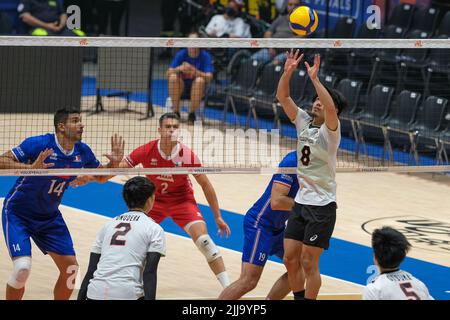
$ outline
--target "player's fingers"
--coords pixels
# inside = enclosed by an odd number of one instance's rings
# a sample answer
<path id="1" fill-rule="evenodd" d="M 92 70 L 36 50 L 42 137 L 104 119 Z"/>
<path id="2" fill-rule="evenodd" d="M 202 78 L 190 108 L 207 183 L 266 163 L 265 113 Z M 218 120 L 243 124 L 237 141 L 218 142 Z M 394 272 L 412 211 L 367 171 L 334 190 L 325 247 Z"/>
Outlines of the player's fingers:
<path id="1" fill-rule="evenodd" d="M 309 71 L 311 67 L 310 67 L 309 63 L 305 61 L 305 65 L 308 71 Z"/>
<path id="2" fill-rule="evenodd" d="M 45 168 L 49 168 L 54 166 L 54 163 L 43 163 L 43 167 Z"/>

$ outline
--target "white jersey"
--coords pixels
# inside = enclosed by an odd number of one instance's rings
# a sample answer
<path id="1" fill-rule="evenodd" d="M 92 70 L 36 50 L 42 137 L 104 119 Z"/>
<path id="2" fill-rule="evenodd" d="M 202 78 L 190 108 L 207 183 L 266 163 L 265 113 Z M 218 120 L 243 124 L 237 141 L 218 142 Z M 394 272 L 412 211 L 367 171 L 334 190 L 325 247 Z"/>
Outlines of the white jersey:
<path id="1" fill-rule="evenodd" d="M 391 272 L 382 274 L 378 276 L 364 288 L 363 295 L 363 300 L 434 300 L 424 283 L 423 283 L 409 273 L 401 270 Z"/>
<path id="2" fill-rule="evenodd" d="M 312 125 L 312 118 L 303 110 L 299 108 L 296 118 L 294 122 L 296 126 L 298 140 L 297 144 L 298 170 L 297 174 L 300 188 L 295 198 L 295 202 L 302 204 L 309 205 L 324 206 L 332 202 L 336 202 L 336 185 L 335 176 L 336 172 L 337 152 L 341 140 L 340 125 L 338 122 L 338 128 L 334 131 L 328 129 L 325 123 L 318 127 Z"/>
<path id="3" fill-rule="evenodd" d="M 91 251 L 101 255 L 96 271 L 88 286 L 87 295 L 88 299 L 101 300 L 135 300 L 144 296 L 142 275 L 145 264 L 147 252 L 157 252 L 164 256 L 166 249 L 166 244 L 165 235 L 163 229 L 149 217 L 145 213 L 137 211 L 131 211 L 121 215 L 106 223 L 104 227 L 98 234 Z"/>

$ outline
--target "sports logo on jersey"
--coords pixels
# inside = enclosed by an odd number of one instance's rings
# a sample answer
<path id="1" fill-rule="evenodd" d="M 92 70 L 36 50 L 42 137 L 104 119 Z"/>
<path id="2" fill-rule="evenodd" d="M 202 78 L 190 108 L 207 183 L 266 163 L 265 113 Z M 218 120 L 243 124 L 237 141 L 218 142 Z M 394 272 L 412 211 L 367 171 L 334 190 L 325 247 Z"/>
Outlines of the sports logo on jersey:
<path id="1" fill-rule="evenodd" d="M 157 179 L 163 181 L 170 182 L 174 182 L 173 176 L 170 174 L 164 174 L 157 176 Z"/>
<path id="2" fill-rule="evenodd" d="M 156 158 L 152 158 L 151 161 L 150 165 L 151 164 L 153 166 L 157 166 L 158 164 L 158 162 Z"/>
<path id="3" fill-rule="evenodd" d="M 198 217 L 202 217 L 202 214 L 199 212 L 196 213 Z"/>
<path id="4" fill-rule="evenodd" d="M 316 234 L 312 236 L 312 238 L 311 236 L 309 240 L 312 242 L 316 240 L 318 237 L 318 235 Z"/>
<path id="5" fill-rule="evenodd" d="M 54 160 L 58 160 L 57 154 L 55 153 L 53 153 L 49 158 L 49 159 Z"/>
<path id="6" fill-rule="evenodd" d="M 175 166 L 178 167 L 182 167 L 183 163 L 181 162 L 174 162 Z"/>
<path id="7" fill-rule="evenodd" d="M 79 155 L 75 156 L 74 162 L 81 162 L 81 157 L 82 156 Z"/>

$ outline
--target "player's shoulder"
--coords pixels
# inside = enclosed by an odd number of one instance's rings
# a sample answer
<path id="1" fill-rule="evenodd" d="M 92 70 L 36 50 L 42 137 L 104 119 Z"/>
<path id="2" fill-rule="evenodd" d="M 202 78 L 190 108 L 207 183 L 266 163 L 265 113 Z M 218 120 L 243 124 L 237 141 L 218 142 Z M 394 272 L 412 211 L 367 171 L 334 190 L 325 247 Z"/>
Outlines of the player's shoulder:
<path id="1" fill-rule="evenodd" d="M 279 165 L 279 167 L 296 167 L 297 165 L 297 152 L 295 151 L 291 151 L 283 158 Z"/>
<path id="2" fill-rule="evenodd" d="M 150 141 L 141 145 L 134 150 L 137 151 L 145 153 L 149 153 L 156 152 L 159 150 L 157 150 L 158 140 L 154 140 Z"/>
<path id="3" fill-rule="evenodd" d="M 82 141 L 78 141 L 75 145 L 77 149 L 83 153 L 88 153 L 86 152 L 92 153 L 92 150 L 88 144 Z"/>
<path id="4" fill-rule="evenodd" d="M 47 133 L 47 134 L 38 135 L 25 138 L 23 142 L 28 143 L 35 148 L 42 149 L 46 147 L 55 147 L 56 145 L 55 135 L 51 133 Z"/>

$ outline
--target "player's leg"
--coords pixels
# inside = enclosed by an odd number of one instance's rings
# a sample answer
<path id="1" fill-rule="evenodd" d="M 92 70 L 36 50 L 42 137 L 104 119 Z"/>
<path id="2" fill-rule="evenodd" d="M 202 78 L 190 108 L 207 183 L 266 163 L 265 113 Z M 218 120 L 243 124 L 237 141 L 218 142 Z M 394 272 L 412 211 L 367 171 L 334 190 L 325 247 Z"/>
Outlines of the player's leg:
<path id="1" fill-rule="evenodd" d="M 301 299 L 304 295 L 305 283 L 301 263 L 301 258 L 303 246 L 303 241 L 305 230 L 305 222 L 302 216 L 302 206 L 296 203 L 294 209 L 289 218 L 285 232 L 284 245 L 284 252 L 283 261 L 288 273 L 289 284 L 294 294 L 294 299 Z"/>
<path id="2" fill-rule="evenodd" d="M 48 252 L 54 261 L 59 271 L 59 276 L 54 288 L 54 300 L 68 300 L 73 292 L 75 286 L 75 282 L 79 266 L 75 256 L 70 256 L 60 255 L 56 253 L 52 252 Z"/>
<path id="3" fill-rule="evenodd" d="M 218 299 L 221 300 L 236 300 L 240 298 L 245 294 L 253 290 L 257 285 L 261 276 L 264 267 L 262 266 L 244 262 L 242 266 L 241 273 L 239 279 L 234 282 L 224 289 L 220 295 Z"/>
<path id="4" fill-rule="evenodd" d="M 201 102 L 201 100 L 204 95 L 206 86 L 206 82 L 204 78 L 200 77 L 196 77 L 198 78 L 195 78 L 192 84 L 191 91 L 191 98 L 189 108 L 189 113 L 195 113 Z"/>
<path id="5" fill-rule="evenodd" d="M 39 234 L 32 235 L 33 240 L 44 254 L 49 254 L 55 263 L 59 271 L 59 276 L 54 288 L 54 300 L 62 300 L 69 299 L 73 291 L 78 270 L 78 264 L 75 255 L 72 238 L 63 218 L 60 212 L 56 217 L 46 223 L 44 227 L 40 230 Z"/>
<path id="6" fill-rule="evenodd" d="M 168 82 L 168 87 L 169 95 L 172 101 L 173 107 L 173 111 L 176 112 L 180 112 L 180 99 L 182 94 L 184 90 L 184 85 L 185 85 L 183 80 L 179 74 L 173 74 L 175 73 L 169 75 Z"/>
<path id="7" fill-rule="evenodd" d="M 230 283 L 228 274 L 226 271 L 225 265 L 219 249 L 215 244 L 209 235 L 207 230 L 206 223 L 202 220 L 197 220 L 189 223 L 184 228 L 200 251 L 205 257 L 208 263 L 210 268 L 216 276 L 220 283 L 225 289 Z"/>
<path id="8" fill-rule="evenodd" d="M 281 276 L 279 277 L 272 287 L 266 298 L 268 300 L 281 300 L 285 298 L 289 293 L 291 291 L 287 272 L 286 272 Z M 272 241 L 272 250 L 269 255 L 275 255 L 283 260 L 284 254 L 284 231 L 278 234 L 273 236 Z"/>
<path id="9" fill-rule="evenodd" d="M 264 229 L 255 227 L 247 214 L 244 219 L 244 242 L 242 254 L 242 267 L 239 279 L 223 290 L 218 299 L 227 300 L 233 300 L 238 299 L 255 288 L 259 280 L 272 247 L 272 236 L 270 232 L 265 232 Z"/>
<path id="10" fill-rule="evenodd" d="M 6 286 L 6 300 L 21 300 L 25 291 L 25 285 L 31 271 L 31 247 L 30 236 L 24 220 L 7 210 L 5 205 L 2 211 L 2 222 L 5 241 L 12 259 L 13 266 L 10 277 L 8 278 Z"/>
<path id="11" fill-rule="evenodd" d="M 305 298 L 310 299 L 316 299 L 320 289 L 321 285 L 321 277 L 319 269 L 319 263 L 320 257 L 323 251 L 322 248 L 305 245 L 304 244 L 301 259 L 301 264 L 304 271 L 306 281 L 305 294 Z"/>
<path id="12" fill-rule="evenodd" d="M 324 249 L 328 249 L 330 240 L 333 232 L 336 218 L 336 205 L 334 202 L 324 206 L 305 206 L 302 212 L 306 223 L 303 244 L 304 244 L 302 253 L 301 262 L 305 275 L 306 281 L 305 298 L 310 299 L 316 299 L 321 286 L 321 278 L 319 268 L 319 261 Z"/>

